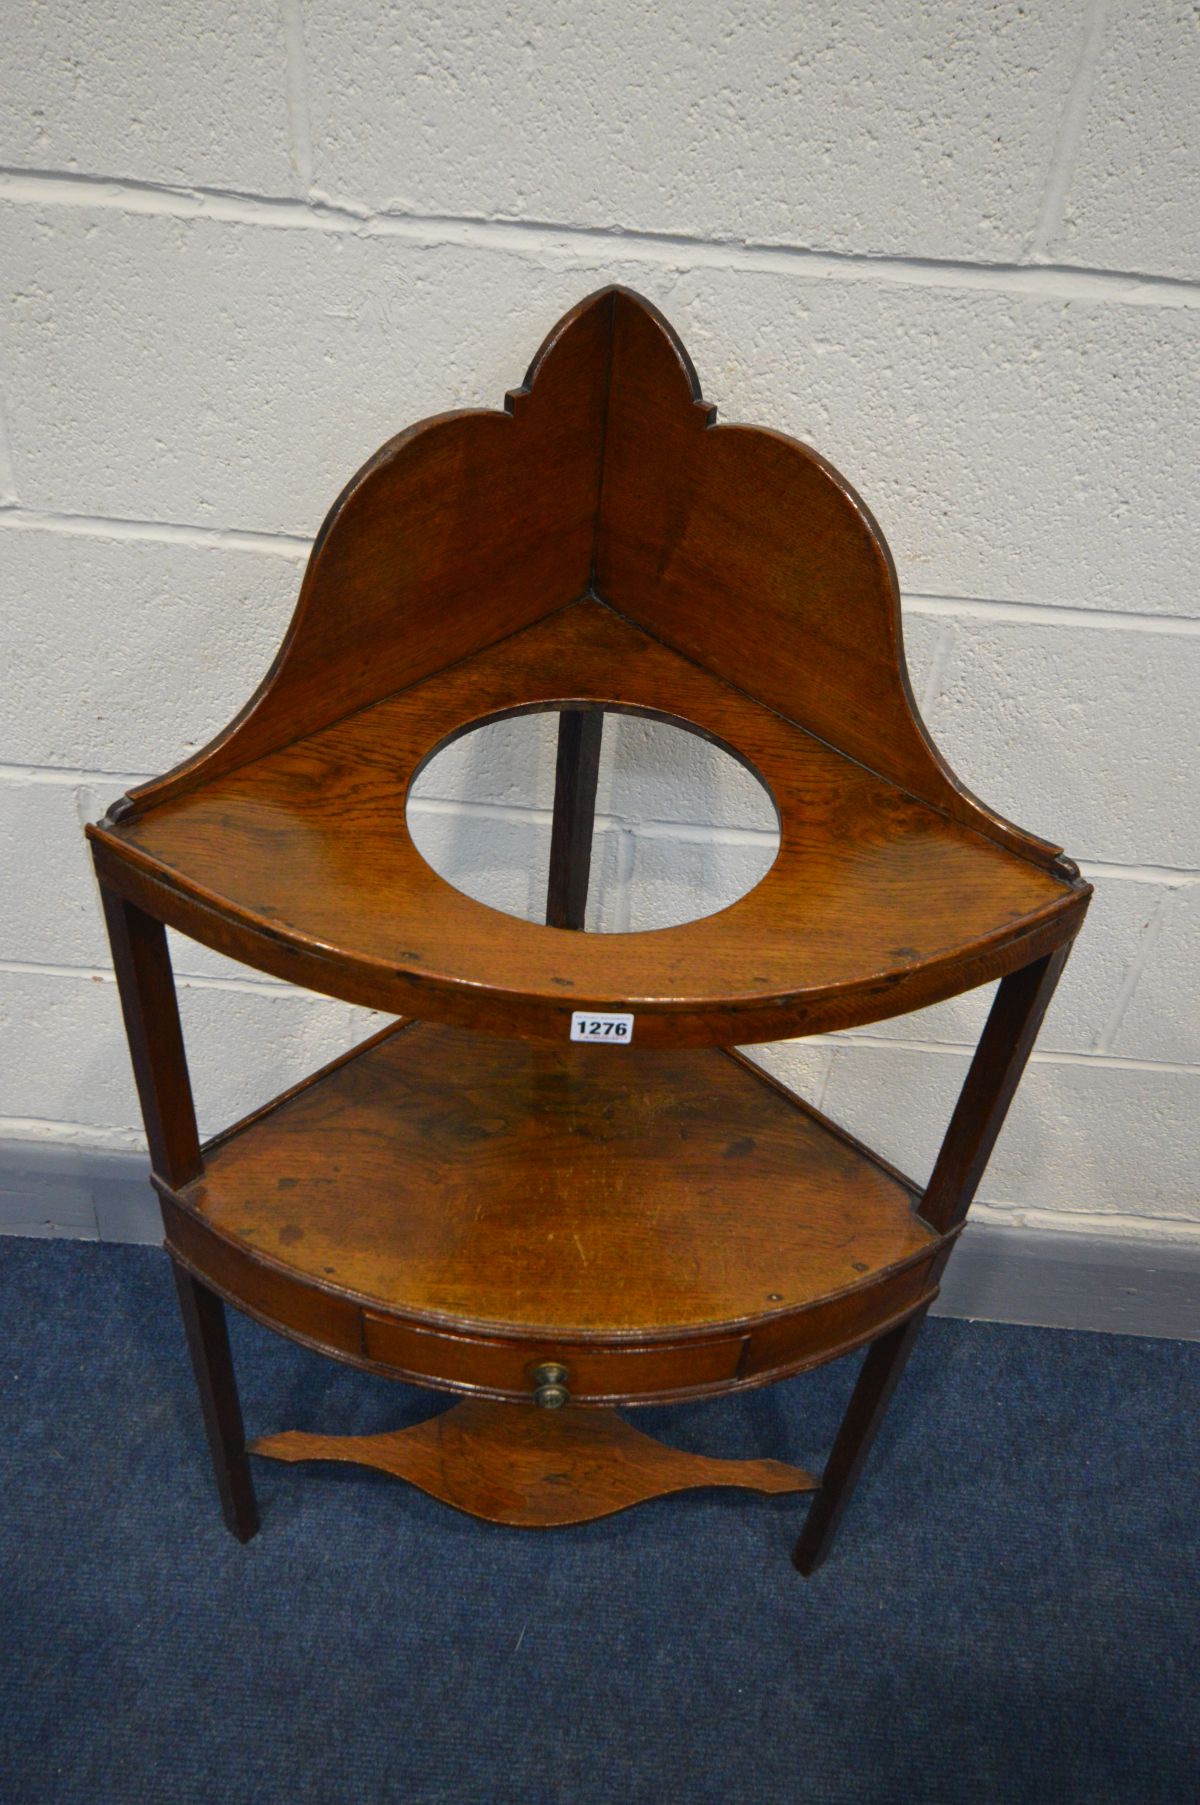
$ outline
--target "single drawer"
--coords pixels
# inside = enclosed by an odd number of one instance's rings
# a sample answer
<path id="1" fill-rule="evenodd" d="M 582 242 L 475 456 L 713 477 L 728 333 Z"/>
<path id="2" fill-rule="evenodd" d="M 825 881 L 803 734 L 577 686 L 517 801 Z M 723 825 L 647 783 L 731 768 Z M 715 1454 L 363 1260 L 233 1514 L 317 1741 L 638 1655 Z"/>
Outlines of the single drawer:
<path id="1" fill-rule="evenodd" d="M 608 1347 L 559 1341 L 512 1340 L 458 1335 L 451 1332 L 423 1328 L 368 1310 L 363 1310 L 363 1347 L 369 1358 L 413 1376 L 516 1398 L 529 1398 L 534 1390 L 533 1369 L 543 1362 L 556 1362 L 568 1368 L 567 1385 L 575 1401 L 621 1400 L 685 1393 L 735 1379 L 745 1342 L 742 1336 L 661 1346 Z"/>

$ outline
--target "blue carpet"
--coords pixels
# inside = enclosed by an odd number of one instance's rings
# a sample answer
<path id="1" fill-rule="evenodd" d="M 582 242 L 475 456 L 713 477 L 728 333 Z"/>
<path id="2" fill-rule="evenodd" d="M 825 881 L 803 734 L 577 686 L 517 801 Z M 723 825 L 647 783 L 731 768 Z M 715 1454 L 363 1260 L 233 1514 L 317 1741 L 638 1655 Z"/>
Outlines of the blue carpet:
<path id="1" fill-rule="evenodd" d="M 410 1805 L 771 1805 L 787 1801 L 1017 1801 L 1192 1805 L 1200 1772 L 1195 1428 L 1200 1346 L 936 1320 L 927 1326 L 830 1562 L 807 1582 L 788 1563 L 802 1502 L 697 1493 L 579 1528 L 534 1534 L 481 1526 L 380 1475 L 346 1468 L 255 1464 L 264 1528 L 244 1549 L 221 1526 L 164 1257 L 148 1249 L 12 1240 L 0 1243 L 3 1571 L 0 1797 L 8 1804 L 399 1802 Z M 436 1402 L 308 1354 L 232 1317 L 248 1427 L 370 1431 L 420 1419 Z M 854 1375 L 852 1361 L 740 1399 L 638 1414 L 641 1425 L 685 1446 L 720 1454 L 769 1454 L 819 1466 Z"/>

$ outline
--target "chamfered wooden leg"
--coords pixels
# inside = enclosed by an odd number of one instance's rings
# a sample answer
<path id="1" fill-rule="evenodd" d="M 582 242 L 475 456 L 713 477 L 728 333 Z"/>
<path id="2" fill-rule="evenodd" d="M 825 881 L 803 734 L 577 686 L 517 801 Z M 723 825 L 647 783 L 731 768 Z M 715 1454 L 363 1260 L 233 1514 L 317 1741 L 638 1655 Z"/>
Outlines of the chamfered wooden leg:
<path id="1" fill-rule="evenodd" d="M 958 1099 L 922 1203 L 921 1214 L 937 1231 L 945 1233 L 962 1223 L 973 1200 L 1070 950 L 1070 943 L 1002 979 Z"/>
<path id="2" fill-rule="evenodd" d="M 795 1566 L 805 1575 L 811 1575 L 828 1555 L 839 1525 L 927 1312 L 923 1309 L 875 1341 L 870 1347 L 793 1556 Z"/>
<path id="3" fill-rule="evenodd" d="M 1070 949 L 1069 944 L 1009 975 L 1001 983 L 950 1122 L 922 1204 L 921 1214 L 938 1232 L 947 1233 L 962 1223 L 973 1200 Z M 838 1526 L 925 1317 L 929 1305 L 871 1345 L 794 1554 L 795 1565 L 806 1575 L 813 1573 L 829 1553 Z M 934 1274 L 938 1277 L 949 1256 L 947 1247 Z"/>
<path id="4" fill-rule="evenodd" d="M 258 1531 L 259 1520 L 247 1454 L 242 1417 L 222 1300 L 176 1261 L 171 1261 L 225 1522 L 231 1533 L 244 1544 Z"/>
<path id="5" fill-rule="evenodd" d="M 573 708 L 560 711 L 556 771 L 556 783 L 546 911 L 546 925 L 583 930 L 589 883 L 599 758 L 603 731 L 603 710 L 598 708 Z"/>
<path id="6" fill-rule="evenodd" d="M 129 1047 L 147 1135 L 152 1171 L 173 1190 L 193 1179 L 201 1169 L 200 1145 L 164 924 L 101 884 L 101 891 Z M 216 1295 L 172 1261 L 224 1515 L 231 1532 L 244 1542 L 254 1534 L 258 1525 L 223 1305 Z"/>
<path id="7" fill-rule="evenodd" d="M 132 1065 L 146 1131 L 152 1171 L 173 1189 L 195 1178 L 201 1167 L 199 1140 L 169 952 L 163 924 L 101 883 L 100 889 Z"/>

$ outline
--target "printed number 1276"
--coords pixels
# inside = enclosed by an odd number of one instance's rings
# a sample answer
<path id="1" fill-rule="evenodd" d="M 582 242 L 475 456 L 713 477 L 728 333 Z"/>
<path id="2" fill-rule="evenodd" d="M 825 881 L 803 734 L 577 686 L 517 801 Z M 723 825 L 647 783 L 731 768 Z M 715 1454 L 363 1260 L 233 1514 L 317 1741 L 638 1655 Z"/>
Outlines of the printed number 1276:
<path id="1" fill-rule="evenodd" d="M 584 1012 L 574 1012 L 571 1017 L 570 1040 L 604 1044 L 629 1044 L 633 1034 L 634 1015 L 630 1014 L 592 1014 Z"/>

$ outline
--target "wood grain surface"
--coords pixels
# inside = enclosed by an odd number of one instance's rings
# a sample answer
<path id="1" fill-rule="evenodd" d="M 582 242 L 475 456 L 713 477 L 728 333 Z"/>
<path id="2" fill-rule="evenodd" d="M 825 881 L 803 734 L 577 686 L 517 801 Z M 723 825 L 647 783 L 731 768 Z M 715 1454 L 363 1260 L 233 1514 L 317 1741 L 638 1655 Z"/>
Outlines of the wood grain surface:
<path id="1" fill-rule="evenodd" d="M 366 1436 L 331 1436 L 291 1431 L 262 1437 L 250 1447 L 253 1454 L 287 1462 L 314 1460 L 346 1462 L 378 1468 L 477 1518 L 518 1527 L 543 1528 L 594 1520 L 656 1497 L 698 1488 L 728 1487 L 779 1495 L 815 1490 L 817 1482 L 807 1471 L 777 1461 L 716 1459 L 677 1450 L 637 1430 L 611 1410 L 541 1409 L 469 1400 L 405 1430 Z"/>
<path id="2" fill-rule="evenodd" d="M 716 424 L 680 340 L 653 307 L 626 289 L 588 296 L 553 328 L 505 411 L 446 414 L 406 429 L 365 464 L 336 501 L 313 549 L 291 626 L 269 673 L 224 734 L 89 828 L 165 1224 L 227 1521 L 244 1538 L 257 1523 L 221 1299 L 300 1341 L 375 1372 L 475 1396 L 416 1429 L 366 1439 L 284 1434 L 255 1444 L 276 1459 L 347 1459 L 381 1467 L 480 1517 L 533 1525 L 578 1521 L 698 1483 L 809 1490 L 811 1477 L 773 1462 L 713 1463 L 654 1444 L 605 1407 L 738 1391 L 871 1344 L 796 1558 L 807 1573 L 824 1558 L 990 1154 L 1091 891 L 1055 846 L 1004 821 L 956 780 L 920 722 L 905 668 L 896 577 L 881 531 L 852 489 L 818 454 L 775 431 Z M 764 880 L 720 913 L 655 932 L 589 937 L 583 919 L 601 716 L 638 712 L 686 725 L 744 760 L 774 797 L 781 847 Z M 712 1050 L 866 1023 L 924 1006 L 994 978 L 1003 980 L 926 1194 L 738 1056 Z M 162 924 L 263 971 L 418 1022 L 391 1030 L 200 1148 Z M 436 750 L 483 721 L 547 707 L 563 712 L 548 925 L 514 920 L 458 893 L 425 864 L 406 830 L 411 782 Z M 618 1048 L 569 1044 L 575 1010 L 632 1013 L 633 1041 Z M 572 1401 L 558 1413 L 486 1400 L 544 1398 L 547 1362 Z"/>
<path id="3" fill-rule="evenodd" d="M 932 1249 L 938 1239 L 916 1214 L 914 1193 L 744 1063 L 712 1051 L 643 1053 L 575 1046 L 559 1050 L 422 1025 L 396 1033 L 206 1151 L 204 1171 L 179 1194 L 211 1228 L 282 1267 L 386 1311 L 464 1331 L 648 1337 L 745 1325 L 872 1282 L 884 1271 Z"/>
<path id="4" fill-rule="evenodd" d="M 1053 846 L 1004 822 L 957 783 L 920 724 L 906 676 L 895 573 L 878 527 L 850 487 L 814 452 L 774 431 L 715 425 L 683 346 L 658 311 L 628 290 L 608 289 L 579 303 L 551 332 L 504 412 L 443 415 L 405 431 L 359 471 L 334 507 L 311 556 L 295 617 L 271 673 L 228 731 L 177 770 L 135 791 L 93 835 L 101 877 L 125 899 L 234 958 L 357 1003 L 515 1036 L 561 1039 L 573 1009 L 635 1011 L 641 1045 L 730 1045 L 835 1029 L 924 1006 L 1053 952 L 1077 931 L 1090 892 Z M 423 862 L 406 831 L 406 792 L 427 758 L 473 724 L 528 708 L 564 706 L 641 711 L 690 725 L 750 764 L 773 794 L 780 818 L 781 852 L 762 884 L 714 916 L 651 933 L 596 938 L 560 930 L 580 916 L 556 863 L 549 891 L 553 929 L 503 916 L 456 892 Z M 578 847 L 570 862 L 577 890 L 585 867 Z"/>
<path id="5" fill-rule="evenodd" d="M 401 694 L 108 830 L 97 830 L 111 883 L 121 884 L 118 861 L 158 883 L 154 906 L 172 925 L 253 965 L 367 1005 L 500 1032 L 565 1040 L 572 1010 L 621 1008 L 636 1012 L 639 1045 L 739 1044 L 825 1030 L 907 1011 L 1002 974 L 1073 934 L 1087 899 L 1078 888 L 930 808 L 654 640 L 598 602 L 586 599 Z M 617 935 L 569 933 L 504 915 L 454 889 L 424 861 L 408 834 L 405 810 L 408 787 L 432 753 L 474 723 L 563 701 L 672 717 L 720 742 L 754 769 L 774 799 L 780 820 L 780 853 L 758 886 L 715 915 L 656 931 Z"/>
<path id="6" fill-rule="evenodd" d="M 822 456 L 783 433 L 745 425 L 717 425 L 680 340 L 656 309 L 623 289 L 614 295 L 612 368 L 596 552 L 595 591 L 630 618 L 873 770 L 1025 856 L 1048 864 L 1060 850 L 1005 821 L 965 789 L 942 760 L 920 720 L 907 675 L 896 573 L 883 535 L 864 502 Z"/>
<path id="7" fill-rule="evenodd" d="M 655 307 L 627 288 L 610 287 L 584 298 L 552 328 L 504 410 L 441 414 L 408 427 L 376 452 L 345 487 L 318 534 L 291 625 L 270 672 L 230 728 L 172 772 L 133 792 L 136 807 L 149 806 L 369 704 L 589 592 L 601 597 L 666 641 L 903 787 L 1037 862 L 1051 864 L 1059 848 L 1005 821 L 966 790 L 942 759 L 921 722 L 907 677 L 896 574 L 882 532 L 859 496 L 819 453 L 782 433 L 746 425 L 719 426 L 678 335 Z"/>
<path id="8" fill-rule="evenodd" d="M 593 555 L 612 315 L 612 297 L 584 301 L 555 325 L 536 355 L 522 386 L 507 395 L 504 411 L 452 411 L 407 427 L 366 461 L 338 496 L 315 541 L 292 621 L 270 671 L 233 723 L 208 746 L 164 776 L 131 792 L 139 808 L 178 794 L 398 690 L 579 596 L 588 587 Z"/>

